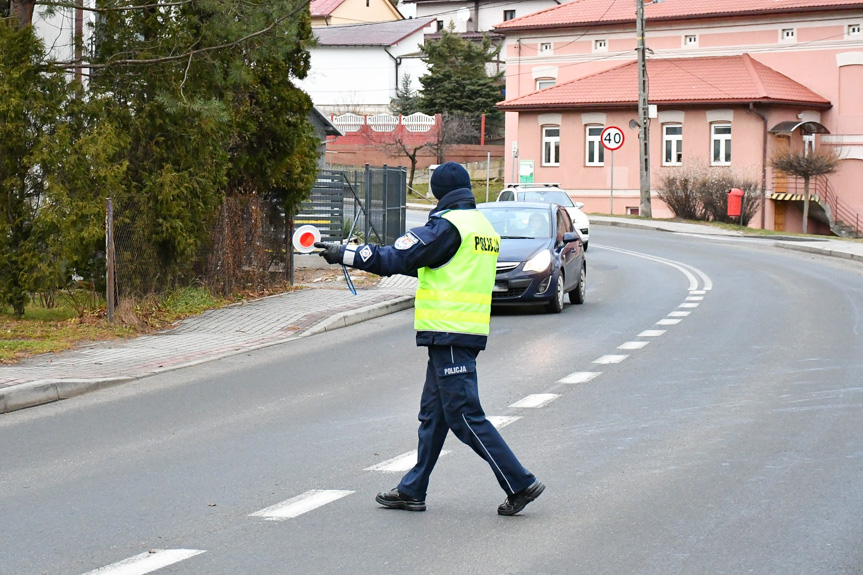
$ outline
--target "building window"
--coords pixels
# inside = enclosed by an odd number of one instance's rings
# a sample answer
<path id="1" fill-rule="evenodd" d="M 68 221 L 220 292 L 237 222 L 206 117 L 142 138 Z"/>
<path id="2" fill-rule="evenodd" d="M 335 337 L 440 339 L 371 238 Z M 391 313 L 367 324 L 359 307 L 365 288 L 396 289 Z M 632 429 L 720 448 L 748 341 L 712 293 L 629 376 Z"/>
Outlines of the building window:
<path id="1" fill-rule="evenodd" d="M 698 37 L 695 35 L 686 35 L 684 38 L 684 47 L 698 47 Z"/>
<path id="2" fill-rule="evenodd" d="M 682 164 L 682 125 L 676 124 L 667 124 L 663 126 L 663 148 L 664 152 L 663 159 L 663 165 L 670 166 L 677 166 Z"/>
<path id="3" fill-rule="evenodd" d="M 598 39 L 594 41 L 594 52 L 608 52 L 608 45 L 607 40 L 603 39 Z"/>
<path id="4" fill-rule="evenodd" d="M 847 28 L 847 36 L 852 37 L 857 37 L 861 36 L 861 24 L 858 23 L 854 24 L 849 24 Z"/>
<path id="5" fill-rule="evenodd" d="M 712 165 L 730 165 L 731 161 L 731 124 L 713 124 L 711 128 L 712 152 Z"/>
<path id="6" fill-rule="evenodd" d="M 542 166 L 559 166 L 560 129 L 559 126 L 542 127 Z"/>
<path id="7" fill-rule="evenodd" d="M 438 20 L 437 23 L 437 31 L 439 32 L 443 30 L 444 28 L 444 23 L 442 20 Z"/>
<path id="8" fill-rule="evenodd" d="M 548 42 L 549 43 L 540 43 L 539 46 L 539 52 L 545 54 L 551 54 L 552 52 L 553 47 L 552 43 Z"/>
<path id="9" fill-rule="evenodd" d="M 796 29 L 792 28 L 782 29 L 780 39 L 784 42 L 792 42 L 796 40 Z"/>
<path id="10" fill-rule="evenodd" d="M 810 153 L 814 153 L 815 147 L 815 134 L 804 134 L 802 137 L 803 141 L 804 151 L 804 156 L 808 157 Z"/>
<path id="11" fill-rule="evenodd" d="M 586 153 L 585 166 L 604 166 L 604 148 L 601 143 L 600 138 L 603 128 L 602 126 L 588 126 L 586 132 Z"/>
<path id="12" fill-rule="evenodd" d="M 542 90 L 551 87 L 555 86 L 556 82 L 554 78 L 541 78 L 536 80 L 536 90 Z"/>
<path id="13" fill-rule="evenodd" d="M 503 20 L 506 21 L 514 19 L 516 16 L 516 10 L 512 9 L 508 9 L 510 10 L 504 10 L 503 13 Z"/>

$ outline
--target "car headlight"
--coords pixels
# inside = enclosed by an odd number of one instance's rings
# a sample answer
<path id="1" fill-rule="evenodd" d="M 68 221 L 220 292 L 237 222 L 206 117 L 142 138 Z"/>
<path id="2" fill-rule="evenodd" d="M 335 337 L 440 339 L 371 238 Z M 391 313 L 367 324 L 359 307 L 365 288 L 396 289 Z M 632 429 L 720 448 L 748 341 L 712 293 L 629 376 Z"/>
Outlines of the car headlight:
<path id="1" fill-rule="evenodd" d="M 551 263 L 551 254 L 548 249 L 544 249 L 528 260 L 524 267 L 524 271 L 530 271 L 543 272 L 547 270 Z"/>

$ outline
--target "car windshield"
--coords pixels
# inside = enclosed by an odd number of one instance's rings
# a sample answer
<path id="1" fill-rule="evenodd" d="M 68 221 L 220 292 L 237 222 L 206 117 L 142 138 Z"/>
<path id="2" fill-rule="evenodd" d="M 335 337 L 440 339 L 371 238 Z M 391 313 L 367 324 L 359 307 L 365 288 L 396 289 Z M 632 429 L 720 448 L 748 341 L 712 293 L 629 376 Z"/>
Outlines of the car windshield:
<path id="1" fill-rule="evenodd" d="M 566 192 L 559 190 L 551 190 L 547 191 L 541 190 L 533 191 L 521 191 L 517 192 L 519 201 L 549 203 L 554 203 L 570 207 L 574 205 L 570 197 Z"/>
<path id="2" fill-rule="evenodd" d="M 546 238 L 550 238 L 552 232 L 548 209 L 539 208 L 490 208 L 481 211 L 487 217 L 497 233 L 504 239 Z"/>

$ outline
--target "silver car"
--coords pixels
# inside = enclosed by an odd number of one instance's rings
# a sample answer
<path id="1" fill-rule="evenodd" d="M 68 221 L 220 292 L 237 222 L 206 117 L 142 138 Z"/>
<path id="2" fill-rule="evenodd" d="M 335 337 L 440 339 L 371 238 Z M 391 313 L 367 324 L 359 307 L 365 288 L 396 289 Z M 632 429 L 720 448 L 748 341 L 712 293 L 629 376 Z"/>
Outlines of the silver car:
<path id="1" fill-rule="evenodd" d="M 564 206 L 572 221 L 574 227 L 581 234 L 584 251 L 588 250 L 590 220 L 580 209 L 585 205 L 581 202 L 573 203 L 569 195 L 561 188 L 553 184 L 530 184 L 528 185 L 511 185 L 501 191 L 497 199 L 498 202 L 503 201 L 554 203 Z"/>

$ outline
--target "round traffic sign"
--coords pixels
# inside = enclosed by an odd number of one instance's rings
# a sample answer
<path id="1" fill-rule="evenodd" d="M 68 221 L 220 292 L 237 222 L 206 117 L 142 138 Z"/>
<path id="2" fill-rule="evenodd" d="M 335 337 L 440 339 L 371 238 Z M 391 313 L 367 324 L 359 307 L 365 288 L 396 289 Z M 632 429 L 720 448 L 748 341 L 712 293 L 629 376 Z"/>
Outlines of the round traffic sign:
<path id="1" fill-rule="evenodd" d="M 311 253 L 314 249 L 314 243 L 321 241 L 321 235 L 319 230 L 315 226 L 309 225 L 302 225 L 294 233 L 292 239 L 292 243 L 297 252 L 306 254 Z"/>
<path id="2" fill-rule="evenodd" d="M 601 133 L 600 139 L 603 146 L 610 151 L 614 151 L 622 147 L 625 138 L 623 132 L 619 127 L 613 126 L 607 126 Z"/>

